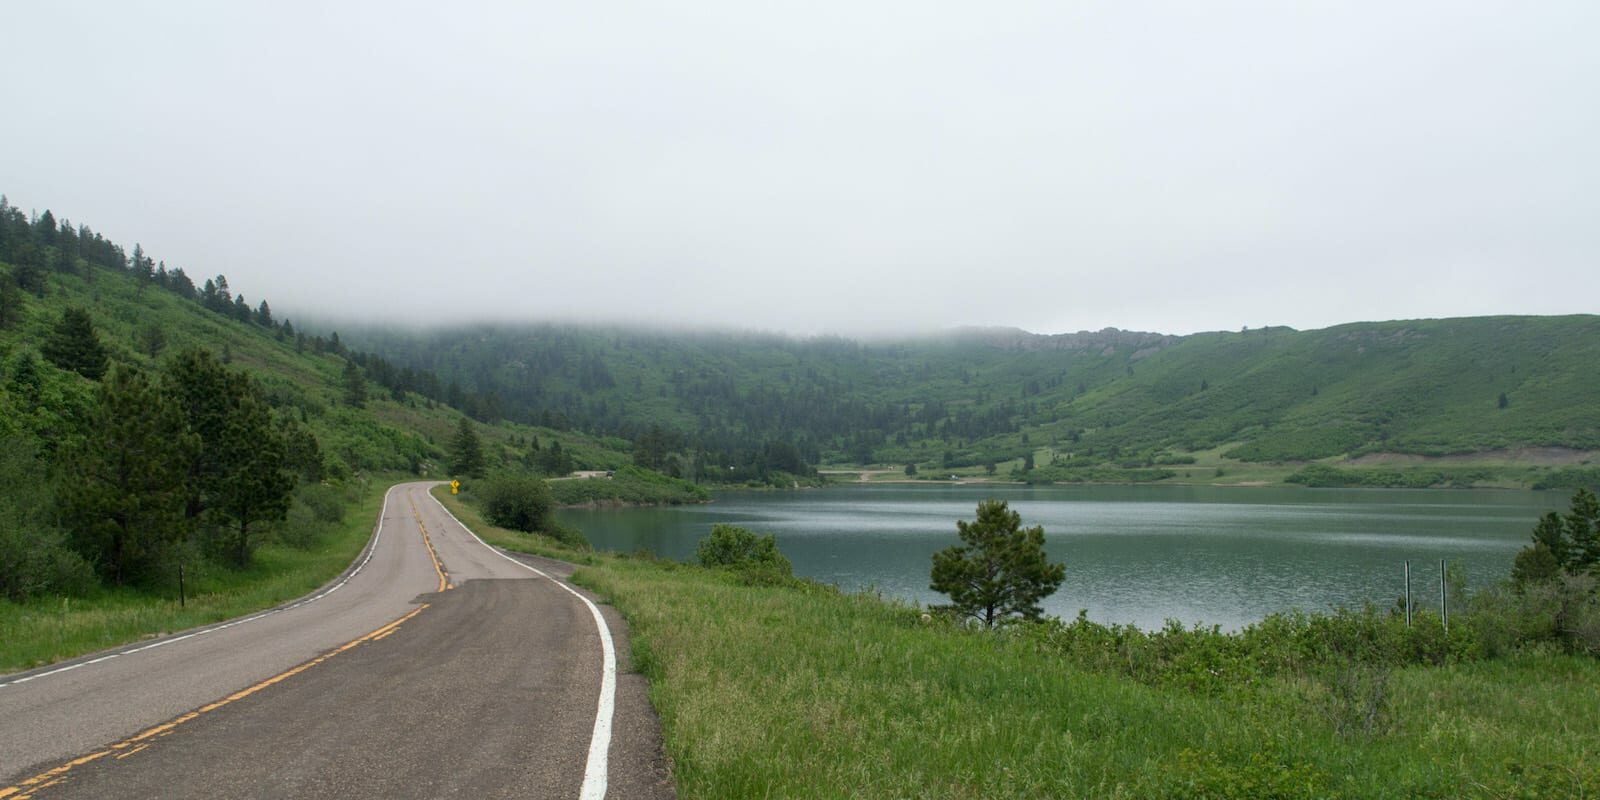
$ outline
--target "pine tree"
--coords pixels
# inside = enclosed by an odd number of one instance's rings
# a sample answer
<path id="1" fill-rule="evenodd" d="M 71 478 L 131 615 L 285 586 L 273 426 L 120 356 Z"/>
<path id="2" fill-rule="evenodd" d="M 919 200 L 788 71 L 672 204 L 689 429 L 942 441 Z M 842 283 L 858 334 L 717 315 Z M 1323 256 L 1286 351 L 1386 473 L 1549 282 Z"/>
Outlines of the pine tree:
<path id="1" fill-rule="evenodd" d="M 72 479 L 61 483 L 61 510 L 76 546 L 113 583 L 120 584 L 159 559 L 168 546 L 182 539 L 190 526 L 183 509 L 190 493 L 189 468 L 199 448 L 199 439 L 187 431 L 181 410 L 141 373 L 130 368 L 118 368 L 100 388 L 85 439 L 67 453 L 63 461 Z"/>
<path id="2" fill-rule="evenodd" d="M 562 449 L 559 441 L 552 441 L 549 446 L 542 449 L 539 453 L 537 460 L 540 470 L 549 476 L 564 476 L 573 470 L 572 458 Z"/>
<path id="3" fill-rule="evenodd" d="M 1563 520 L 1567 539 L 1571 544 L 1569 555 L 1569 569 L 1575 573 L 1600 568 L 1600 501 L 1593 492 L 1586 489 L 1578 489 L 1570 500 L 1570 510 Z"/>
<path id="4" fill-rule="evenodd" d="M 364 407 L 367 394 L 365 381 L 360 368 L 354 360 L 346 359 L 343 375 L 344 404 L 354 408 L 360 408 Z"/>
<path id="5" fill-rule="evenodd" d="M 136 243 L 130 266 L 137 281 L 136 295 L 141 296 L 147 283 L 153 282 L 155 277 L 153 260 L 148 257 L 142 249 L 142 245 Z"/>
<path id="6" fill-rule="evenodd" d="M 99 340 L 88 312 L 84 308 L 70 307 L 64 310 L 62 318 L 41 348 L 42 354 L 50 361 L 62 369 L 74 371 L 92 380 L 99 380 L 105 373 L 107 366 L 107 354 Z"/>
<path id="7" fill-rule="evenodd" d="M 226 525 L 235 557 L 241 565 L 249 562 L 251 527 L 259 522 L 281 519 L 288 507 L 295 476 L 286 470 L 286 445 L 258 385 L 246 375 L 227 369 L 207 351 L 195 349 L 178 354 L 168 369 L 168 389 L 180 406 L 190 428 L 203 444 L 190 465 L 193 484 L 188 506 L 189 517 Z"/>
<path id="8" fill-rule="evenodd" d="M 140 339 L 141 345 L 148 356 L 152 359 L 157 358 L 166 345 L 167 341 L 163 326 L 158 323 L 153 323 L 141 330 Z"/>
<path id="9" fill-rule="evenodd" d="M 1039 601 L 1057 590 L 1065 577 L 1064 565 L 1050 563 L 1043 549 L 1044 535 L 1040 525 L 1022 530 L 1020 514 L 1009 509 L 1006 501 L 988 500 L 979 503 L 975 522 L 957 521 L 957 530 L 963 544 L 941 550 L 934 555 L 930 588 L 950 596 L 955 610 L 992 628 L 1000 619 L 1015 614 L 1031 620 L 1043 614 Z"/>
<path id="10" fill-rule="evenodd" d="M 11 329 L 20 323 L 23 318 L 23 293 L 13 280 L 0 280 L 0 330 Z"/>
<path id="11" fill-rule="evenodd" d="M 452 473 L 459 476 L 478 478 L 483 476 L 485 469 L 484 457 L 480 441 L 470 421 L 463 416 L 459 421 L 457 431 L 452 444 Z"/>
<path id="12" fill-rule="evenodd" d="M 17 287 L 38 297 L 45 297 L 49 280 L 41 251 L 31 242 L 24 242 L 14 249 L 11 259 L 14 265 L 12 279 Z"/>
<path id="13" fill-rule="evenodd" d="M 234 553 L 238 564 L 243 567 L 249 563 L 251 526 L 257 523 L 284 519 L 290 503 L 290 494 L 295 484 L 295 477 L 285 470 L 285 442 L 272 422 L 270 408 L 253 392 L 246 392 L 236 398 L 220 440 L 207 444 L 219 450 L 221 473 L 213 477 L 208 505 L 215 518 L 228 521 L 235 535 Z"/>

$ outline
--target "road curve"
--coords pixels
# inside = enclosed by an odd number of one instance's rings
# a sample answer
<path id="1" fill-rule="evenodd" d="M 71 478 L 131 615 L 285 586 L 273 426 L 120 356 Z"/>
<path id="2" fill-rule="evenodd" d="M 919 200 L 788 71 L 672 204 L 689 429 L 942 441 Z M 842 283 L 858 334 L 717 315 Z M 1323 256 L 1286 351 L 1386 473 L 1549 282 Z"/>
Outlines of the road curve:
<path id="1" fill-rule="evenodd" d="M 343 582 L 279 611 L 0 679 L 0 797 L 530 796 L 596 798 L 610 796 L 671 797 L 660 753 L 659 731 L 640 676 L 607 674 L 606 629 L 622 622 L 548 574 L 563 566 L 545 561 L 542 573 L 481 543 L 426 492 L 431 483 L 393 486 L 368 550 Z"/>

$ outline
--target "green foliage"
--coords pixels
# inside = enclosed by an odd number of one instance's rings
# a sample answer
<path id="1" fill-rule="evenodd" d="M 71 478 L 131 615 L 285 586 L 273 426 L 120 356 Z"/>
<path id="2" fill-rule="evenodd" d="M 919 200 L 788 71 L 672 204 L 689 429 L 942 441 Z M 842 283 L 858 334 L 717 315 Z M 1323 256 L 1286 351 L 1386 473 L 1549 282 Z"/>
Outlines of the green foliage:
<path id="1" fill-rule="evenodd" d="M 366 401 L 367 393 L 366 382 L 359 367 L 354 360 L 346 360 L 342 376 L 343 390 L 343 400 L 345 404 L 353 408 L 364 408 Z"/>
<path id="2" fill-rule="evenodd" d="M 486 480 L 475 482 L 471 489 L 481 504 L 487 519 L 496 526 L 527 533 L 550 531 L 555 505 L 550 492 L 543 480 L 530 475 L 500 474 Z"/>
<path id="3" fill-rule="evenodd" d="M 190 470 L 202 441 L 188 430 L 181 408 L 137 370 L 119 367 L 97 393 L 97 405 L 86 427 L 86 435 L 63 455 L 64 474 L 71 477 L 61 481 L 61 511 L 77 550 L 94 563 L 105 578 L 115 584 L 140 577 L 158 565 L 169 550 L 182 540 L 192 524 L 183 512 L 192 492 Z"/>
<path id="4" fill-rule="evenodd" d="M 252 524 L 281 520 L 289 507 L 290 494 L 296 483 L 295 476 L 286 470 L 284 439 L 272 424 L 269 411 L 254 395 L 247 395 L 238 399 L 222 441 L 207 444 L 221 450 L 223 473 L 213 486 L 214 492 L 207 500 L 207 506 L 218 518 L 231 522 L 236 535 L 235 559 L 242 566 L 249 562 Z"/>
<path id="5" fill-rule="evenodd" d="M 1511 576 L 1513 583 L 1519 587 L 1558 579 L 1562 575 L 1561 562 L 1544 542 L 1537 541 L 1532 545 L 1526 547 L 1518 553 L 1514 560 Z"/>
<path id="6" fill-rule="evenodd" d="M 1285 482 L 1299 484 L 1311 488 L 1360 487 L 1381 488 L 1427 488 L 1439 486 L 1471 487 L 1475 482 L 1492 479 L 1492 473 L 1483 469 L 1436 469 L 1432 468 L 1412 469 L 1344 469 L 1325 464 L 1309 464 L 1286 478 Z"/>
<path id="7" fill-rule="evenodd" d="M 63 370 L 74 371 L 91 380 L 98 380 L 105 374 L 108 358 L 106 352 L 99 339 L 87 310 L 77 307 L 69 307 L 63 311 L 61 318 L 41 347 L 41 353 L 52 363 Z"/>
<path id="8" fill-rule="evenodd" d="M 1179 752 L 1176 765 L 1169 768 L 1173 784 L 1172 796 L 1203 798 L 1210 800 L 1255 800 L 1267 797 L 1276 800 L 1327 798 L 1329 776 L 1312 765 L 1285 759 L 1267 750 L 1234 746 L 1227 758 L 1212 750 L 1183 749 Z"/>
<path id="9" fill-rule="evenodd" d="M 1532 543 L 1518 554 L 1513 567 L 1512 580 L 1517 587 L 1524 588 L 1530 584 L 1557 579 L 1564 574 L 1577 575 L 1588 573 L 1600 575 L 1600 501 L 1592 491 L 1579 488 L 1572 497 L 1569 512 L 1563 516 L 1552 511 L 1541 517 L 1532 533 Z"/>
<path id="10" fill-rule="evenodd" d="M 249 563 L 252 525 L 284 519 L 296 477 L 286 469 L 287 444 L 281 428 L 273 420 L 259 384 L 244 373 L 229 369 L 204 350 L 190 349 L 178 355 L 169 367 L 168 388 L 186 414 L 188 426 L 199 438 L 201 446 L 190 469 L 196 484 L 188 507 L 191 518 L 205 514 L 205 521 L 228 530 L 228 549 L 239 566 Z"/>
<path id="11" fill-rule="evenodd" d="M 710 494 L 705 488 L 688 481 L 631 465 L 619 468 L 608 478 L 582 478 L 551 481 L 549 486 L 556 503 L 561 506 L 598 505 L 677 505 L 710 502 Z"/>
<path id="12" fill-rule="evenodd" d="M 316 590 L 348 568 L 370 538 L 373 521 L 381 508 L 384 485 L 349 484 L 344 488 L 344 499 L 357 503 L 341 524 L 320 526 L 306 541 L 284 546 L 270 542 L 257 551 L 248 569 L 206 560 L 186 561 L 187 605 L 178 607 L 175 576 L 169 571 L 159 583 L 139 587 L 93 588 L 81 595 L 36 597 L 22 604 L 0 600 L 0 672 L 31 668 L 159 634 L 217 622 L 281 604 Z"/>
<path id="13" fill-rule="evenodd" d="M 1600 661 L 1528 650 L 1495 660 L 1476 659 L 1472 631 L 1459 630 L 1454 612 L 1448 640 L 1433 615 L 1418 618 L 1412 643 L 1383 613 L 1350 612 L 1346 620 L 1273 627 L 1259 633 L 1261 650 L 1283 654 L 1275 659 L 1241 657 L 1225 634 L 1157 635 L 1123 650 L 1108 636 L 1069 656 L 1048 635 L 1055 623 L 1011 625 L 995 636 L 920 616 L 919 609 L 808 585 L 750 587 L 723 575 L 632 558 L 603 558 L 576 573 L 575 580 L 610 598 L 629 621 L 636 667 L 648 677 L 679 795 L 709 798 L 774 797 L 1069 798 L 1590 796 L 1600 787 L 1593 759 L 1600 733 L 1581 713 L 1600 701 Z M 1404 666 L 1353 660 L 1363 651 L 1410 659 Z M 1147 681 L 1123 672 L 1130 653 Z M 1277 671 L 1251 681 L 1253 662 Z"/>
<path id="14" fill-rule="evenodd" d="M 1595 467 L 1555 468 L 1532 484 L 1532 488 L 1538 490 L 1560 489 L 1569 491 L 1581 488 L 1600 491 L 1600 468 Z"/>
<path id="15" fill-rule="evenodd" d="M 1153 468 L 1091 467 L 1075 467 L 1063 465 L 1052 465 L 1028 471 L 1016 471 L 1011 478 L 1032 483 L 1152 483 L 1173 478 L 1178 474 L 1169 469 Z"/>
<path id="16" fill-rule="evenodd" d="M 1359 448 L 1371 439 L 1372 431 L 1352 427 L 1330 426 L 1320 426 L 1304 429 L 1277 430 L 1263 433 L 1259 439 L 1248 444 L 1228 451 L 1226 457 L 1247 461 L 1271 461 L 1315 459 L 1344 454 Z"/>
<path id="17" fill-rule="evenodd" d="M 764 482 L 762 468 L 792 471 L 773 465 L 763 449 L 774 440 L 792 446 L 807 463 L 936 463 L 948 468 L 1022 459 L 1035 448 L 1020 439 L 1074 453 L 1074 463 L 1100 467 L 1218 448 L 1235 458 L 1254 461 L 1297 461 L 1380 452 L 1440 455 L 1533 446 L 1600 449 L 1600 417 L 1590 399 L 1600 392 L 1600 376 L 1590 368 L 1600 347 L 1600 317 L 1501 317 L 1352 324 L 1303 333 L 1282 328 L 1178 337 L 1115 331 L 1045 337 L 1014 331 L 970 331 L 950 336 L 877 343 L 728 334 L 681 334 L 564 326 L 451 330 L 422 335 L 388 332 L 372 336 L 373 346 L 409 366 L 475 376 L 470 390 L 497 395 L 508 418 L 560 427 L 604 431 L 636 440 L 642 464 L 697 480 L 723 480 Z M 1493 400 L 1503 392 L 1512 402 L 1502 410 Z"/>
<path id="18" fill-rule="evenodd" d="M 1014 615 L 1036 620 L 1042 612 L 1038 602 L 1058 589 L 1065 576 L 1065 565 L 1050 563 L 1043 549 L 1044 535 L 1040 525 L 1022 530 L 1020 514 L 1010 510 L 1006 501 L 988 500 L 979 503 L 975 522 L 957 521 L 958 535 L 963 543 L 934 553 L 930 588 L 950 596 L 954 610 L 991 628 L 1002 619 Z"/>
<path id="19" fill-rule="evenodd" d="M 778 549 L 775 536 L 770 534 L 762 536 L 737 526 L 720 523 L 714 525 L 710 534 L 699 541 L 696 552 L 699 563 L 707 567 L 727 568 L 739 574 L 746 582 L 754 584 L 771 584 L 788 582 L 792 577 L 792 564 Z"/>
<path id="20" fill-rule="evenodd" d="M 89 564 L 71 548 L 65 536 L 50 519 L 53 502 L 50 483 L 43 479 L 45 470 L 31 441 L 25 434 L 0 432 L 0 599 L 22 602 L 32 597 L 49 594 L 80 594 L 94 583 L 94 574 Z"/>
<path id="21" fill-rule="evenodd" d="M 1071 622 L 1048 620 L 1016 629 L 1013 633 L 1085 668 L 1116 672 L 1146 684 L 1209 693 L 1224 693 L 1236 687 L 1260 686 L 1273 679 L 1296 676 L 1327 687 L 1352 678 L 1351 671 L 1453 663 L 1477 657 L 1481 653 L 1475 630 L 1452 615 L 1452 632 L 1445 636 L 1437 614 L 1418 612 L 1412 625 L 1406 626 L 1403 616 L 1369 609 L 1340 609 L 1328 614 L 1276 613 L 1233 634 L 1213 626 L 1186 628 L 1173 620 L 1160 630 L 1147 632 L 1131 625 L 1102 625 L 1088 620 L 1083 613 Z"/>
<path id="22" fill-rule="evenodd" d="M 0 600 L 23 602 L 31 598 L 46 595 L 77 595 L 85 593 L 94 583 L 94 573 L 89 564 L 71 548 L 64 534 L 56 529 L 36 524 L 20 524 L 11 518 L 0 520 Z M 12 517 L 12 512 L 0 512 L 0 516 Z"/>
<path id="23" fill-rule="evenodd" d="M 480 478 L 484 475 L 487 465 L 480 440 L 469 419 L 463 417 L 459 420 L 452 443 L 450 468 L 453 474 L 461 477 Z"/>
<path id="24" fill-rule="evenodd" d="M 538 452 L 533 459 L 534 464 L 538 470 L 547 475 L 555 477 L 565 476 L 574 470 L 574 462 L 570 454 L 562 448 L 560 442 L 556 441 Z"/>
<path id="25" fill-rule="evenodd" d="M 11 329 L 19 325 L 25 317 L 25 305 L 22 292 L 19 286 L 7 276 L 0 276 L 0 330 Z"/>

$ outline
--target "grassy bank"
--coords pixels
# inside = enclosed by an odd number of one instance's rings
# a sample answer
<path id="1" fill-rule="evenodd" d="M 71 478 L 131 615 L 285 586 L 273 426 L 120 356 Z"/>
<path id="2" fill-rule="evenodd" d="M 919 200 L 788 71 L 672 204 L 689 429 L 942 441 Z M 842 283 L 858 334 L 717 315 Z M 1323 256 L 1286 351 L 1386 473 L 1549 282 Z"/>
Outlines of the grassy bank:
<path id="1" fill-rule="evenodd" d="M 616 470 L 608 477 L 584 478 L 568 478 L 546 481 L 555 502 L 562 507 L 597 506 L 679 505 L 710 502 L 708 490 L 694 483 L 627 464 Z"/>
<path id="2" fill-rule="evenodd" d="M 1151 635 L 1138 643 L 1103 641 L 1094 655 L 1072 627 L 1026 627 L 998 636 L 924 618 L 915 608 L 808 584 L 751 586 L 735 574 L 646 559 L 570 553 L 536 537 L 478 528 L 491 541 L 516 549 L 585 560 L 574 580 L 602 594 L 628 618 L 636 668 L 649 676 L 678 790 L 683 798 L 753 797 L 1540 797 L 1591 796 L 1600 791 L 1600 731 L 1588 710 L 1600 706 L 1600 660 L 1531 650 L 1503 658 L 1469 660 L 1456 636 L 1433 643 L 1443 665 L 1371 667 L 1332 660 L 1302 668 L 1253 669 L 1235 681 L 1208 668 L 1233 658 L 1220 638 Z M 470 509 L 454 504 L 464 522 L 481 524 Z M 1121 661 L 1150 658 L 1152 671 Z M 1207 674 L 1186 679 L 1189 662 Z"/>
<path id="3" fill-rule="evenodd" d="M 1215 694 L 1151 686 L 1109 672 L 1075 668 L 1052 651 L 1020 640 L 923 623 L 914 609 L 826 590 L 742 586 L 729 576 L 698 569 L 615 559 L 579 572 L 579 580 L 612 599 L 630 621 L 638 667 L 650 677 L 680 792 L 685 798 L 788 797 L 1360 797 L 1561 796 L 1568 786 L 1600 790 L 1600 733 L 1581 709 L 1600 704 L 1600 670 L 1592 659 L 1548 656 L 1396 670 L 1387 682 L 1390 721 L 1377 733 L 1342 733 L 1327 690 L 1290 678 Z"/>
<path id="4" fill-rule="evenodd" d="M 339 521 L 314 540 L 299 547 L 276 541 L 255 550 L 250 567 L 242 570 L 202 561 L 185 566 L 186 602 L 180 607 L 175 575 L 166 589 L 98 589 L 84 597 L 38 599 L 24 603 L 0 602 L 0 673 L 28 669 L 146 638 L 222 621 L 281 604 L 309 593 L 339 575 L 354 560 L 369 539 L 387 488 L 406 477 L 372 481 Z"/>

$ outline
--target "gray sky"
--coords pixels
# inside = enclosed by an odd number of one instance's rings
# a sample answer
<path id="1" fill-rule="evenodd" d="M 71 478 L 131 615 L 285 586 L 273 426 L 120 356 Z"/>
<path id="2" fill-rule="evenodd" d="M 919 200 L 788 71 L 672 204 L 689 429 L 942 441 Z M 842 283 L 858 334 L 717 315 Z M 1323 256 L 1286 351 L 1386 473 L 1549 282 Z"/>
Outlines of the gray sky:
<path id="1" fill-rule="evenodd" d="M 1600 284 L 1600 2 L 911 2 L 427 3 L 59 2 L 11 3 L 0 30 L 0 190 L 23 209 L 50 209 L 202 277 L 222 273 L 253 303 L 266 296 L 278 315 L 436 322 L 470 319 L 600 319 L 854 334 L 972 324 L 1012 325 L 1049 333 L 1110 326 L 1170 332 L 1433 316 L 1595 311 Z"/>

